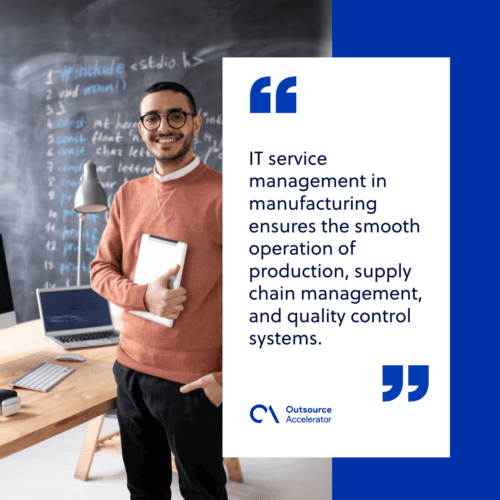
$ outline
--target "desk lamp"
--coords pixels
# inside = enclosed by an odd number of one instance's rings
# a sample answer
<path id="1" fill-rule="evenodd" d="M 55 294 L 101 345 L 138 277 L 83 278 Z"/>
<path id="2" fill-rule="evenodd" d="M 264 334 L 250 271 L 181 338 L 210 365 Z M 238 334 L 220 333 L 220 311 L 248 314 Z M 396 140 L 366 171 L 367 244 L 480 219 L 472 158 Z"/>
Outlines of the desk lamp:
<path id="1" fill-rule="evenodd" d="M 84 171 L 80 179 L 81 183 L 76 192 L 75 197 L 74 210 L 79 213 L 79 228 L 78 251 L 77 286 L 81 286 L 81 266 L 82 244 L 83 222 L 86 218 L 85 214 L 105 212 L 109 209 L 107 202 L 107 196 L 97 177 L 96 165 L 91 160 L 84 164 Z"/>

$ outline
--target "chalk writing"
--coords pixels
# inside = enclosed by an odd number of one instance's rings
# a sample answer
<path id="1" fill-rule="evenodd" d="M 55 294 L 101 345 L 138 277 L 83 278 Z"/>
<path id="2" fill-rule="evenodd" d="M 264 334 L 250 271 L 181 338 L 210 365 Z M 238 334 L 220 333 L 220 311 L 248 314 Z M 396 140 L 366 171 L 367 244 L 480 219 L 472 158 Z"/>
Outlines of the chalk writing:
<path id="1" fill-rule="evenodd" d="M 205 61 L 201 58 L 196 56 L 188 57 L 185 51 L 183 51 L 181 57 L 181 61 L 177 61 L 176 58 L 162 55 L 155 59 L 153 55 L 147 57 L 131 64 L 130 67 L 133 71 L 160 69 L 168 69 L 172 70 L 182 65 L 183 68 L 196 67 Z"/>
<path id="2" fill-rule="evenodd" d="M 77 64 L 71 63 L 66 54 L 62 62 L 55 67 L 44 70 L 39 82 L 42 87 L 39 110 L 46 132 L 42 153 L 46 159 L 42 170 L 47 173 L 47 197 L 51 205 L 45 213 L 42 232 L 50 239 L 43 243 L 47 255 L 40 261 L 45 274 L 43 279 L 47 287 L 57 286 L 57 275 L 68 286 L 75 283 L 77 267 L 76 256 L 78 249 L 79 215 L 73 208 L 76 192 L 81 182 L 80 177 L 88 160 L 94 160 L 101 185 L 105 189 L 110 207 L 118 186 L 132 178 L 151 174 L 154 170 L 154 159 L 142 140 L 138 131 L 139 109 L 113 105 L 128 92 L 126 68 L 133 74 L 147 71 L 172 73 L 172 80 L 178 79 L 177 71 L 183 71 L 197 67 L 205 62 L 202 58 L 186 51 L 180 50 L 170 54 L 160 53 L 139 57 L 134 61 L 122 61 L 117 57 L 94 57 L 79 55 Z M 222 157 L 222 143 L 221 138 L 222 114 L 215 111 L 198 108 L 205 126 L 203 134 L 193 140 L 193 145 L 203 161 Z M 82 266 L 83 273 L 88 274 L 91 260 L 95 257 L 103 228 L 109 217 L 109 211 L 102 214 L 86 214 L 82 236 L 82 253 L 88 257 Z"/>
<path id="3" fill-rule="evenodd" d="M 85 120 L 83 116 L 80 117 L 76 119 L 72 119 L 68 120 L 59 119 L 57 123 L 58 128 L 77 128 L 75 129 L 83 128 L 85 125 Z"/>
<path id="4" fill-rule="evenodd" d="M 123 63 L 115 64 L 114 58 L 109 66 L 100 67 L 98 59 L 96 59 L 93 66 L 75 66 L 65 65 L 60 75 L 61 82 L 68 82 L 71 76 L 73 79 L 94 77 L 104 75 L 110 76 L 114 74 L 123 76 L 125 67 Z"/>

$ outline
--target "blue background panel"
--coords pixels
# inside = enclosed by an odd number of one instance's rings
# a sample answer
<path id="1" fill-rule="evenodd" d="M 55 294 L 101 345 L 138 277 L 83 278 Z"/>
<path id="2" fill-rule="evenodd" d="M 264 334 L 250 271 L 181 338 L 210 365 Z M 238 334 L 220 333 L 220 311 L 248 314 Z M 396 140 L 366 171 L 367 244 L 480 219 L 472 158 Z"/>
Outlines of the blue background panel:
<path id="1" fill-rule="evenodd" d="M 500 390 L 500 328 L 497 323 L 500 307 L 498 260 L 499 256 L 500 120 L 499 78 L 500 52 L 500 3 L 491 1 L 468 2 L 458 1 L 364 1 L 332 2 L 332 56 L 337 57 L 450 57 L 451 61 L 451 403 L 451 459 L 424 458 L 332 459 L 333 498 L 354 500 L 371 498 L 396 499 L 500 499 L 500 414 L 497 409 Z"/>

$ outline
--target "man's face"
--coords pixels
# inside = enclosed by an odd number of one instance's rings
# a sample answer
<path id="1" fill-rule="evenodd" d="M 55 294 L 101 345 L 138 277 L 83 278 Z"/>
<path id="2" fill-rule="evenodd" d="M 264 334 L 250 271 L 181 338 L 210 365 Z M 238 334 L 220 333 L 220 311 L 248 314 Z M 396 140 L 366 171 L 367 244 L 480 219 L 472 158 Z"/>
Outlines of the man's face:
<path id="1" fill-rule="evenodd" d="M 151 112 L 162 115 L 160 126 L 156 131 L 149 131 L 139 122 L 139 131 L 153 157 L 159 162 L 166 165 L 181 163 L 183 159 L 190 161 L 192 156 L 192 140 L 198 135 L 202 119 L 198 116 L 193 117 L 192 114 L 186 117 L 186 122 L 182 128 L 176 130 L 170 126 L 165 116 L 174 111 L 181 111 L 192 113 L 188 98 L 184 94 L 170 90 L 164 90 L 147 95 L 141 103 L 141 116 Z"/>

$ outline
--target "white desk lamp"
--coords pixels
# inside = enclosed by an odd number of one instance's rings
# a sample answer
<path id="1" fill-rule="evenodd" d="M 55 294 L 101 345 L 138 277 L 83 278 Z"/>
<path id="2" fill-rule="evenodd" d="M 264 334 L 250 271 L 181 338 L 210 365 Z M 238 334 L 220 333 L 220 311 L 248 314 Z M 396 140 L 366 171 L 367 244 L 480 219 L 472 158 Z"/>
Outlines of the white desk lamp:
<path id="1" fill-rule="evenodd" d="M 91 160 L 84 164 L 84 171 L 80 179 L 81 183 L 76 192 L 74 200 L 74 210 L 79 213 L 79 226 L 78 253 L 77 286 L 81 286 L 81 266 L 82 244 L 83 222 L 86 218 L 85 214 L 105 212 L 109 209 L 107 202 L 107 197 L 103 187 L 101 185 L 97 176 L 96 166 Z"/>

